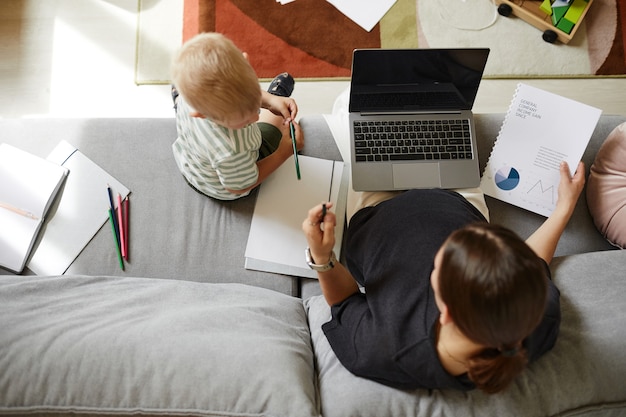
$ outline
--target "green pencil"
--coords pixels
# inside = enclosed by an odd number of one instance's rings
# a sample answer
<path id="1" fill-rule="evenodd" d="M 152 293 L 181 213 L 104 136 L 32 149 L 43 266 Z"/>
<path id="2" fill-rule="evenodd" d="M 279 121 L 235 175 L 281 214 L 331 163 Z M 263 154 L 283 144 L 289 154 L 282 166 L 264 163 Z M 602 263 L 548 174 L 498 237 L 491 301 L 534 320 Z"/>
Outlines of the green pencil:
<path id="1" fill-rule="evenodd" d="M 109 216 L 109 220 L 112 227 L 113 235 L 115 241 L 115 245 L 119 263 L 121 270 L 124 271 L 124 265 L 119 243 L 116 232 L 112 209 L 109 209 L 108 212 Z"/>
<path id="2" fill-rule="evenodd" d="M 293 147 L 293 151 L 295 164 L 296 172 L 298 180 L 302 179 L 301 178 L 300 170 L 299 165 L 297 149 L 296 140 L 295 128 L 292 122 L 290 122 L 290 134 L 292 141 Z"/>

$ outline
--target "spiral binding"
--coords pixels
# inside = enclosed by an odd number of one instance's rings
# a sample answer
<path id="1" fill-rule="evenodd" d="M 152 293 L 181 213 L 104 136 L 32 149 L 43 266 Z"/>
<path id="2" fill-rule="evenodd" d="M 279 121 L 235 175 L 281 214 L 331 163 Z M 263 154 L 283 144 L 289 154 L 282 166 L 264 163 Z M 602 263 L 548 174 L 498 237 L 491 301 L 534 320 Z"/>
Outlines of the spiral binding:
<path id="1" fill-rule="evenodd" d="M 493 146 L 483 172 L 483 177 L 489 173 L 488 169 L 494 170 L 491 166 L 491 158 L 495 151 L 504 128 L 507 123 L 509 119 L 511 114 L 514 110 L 515 105 L 518 93 L 522 83 L 518 83 L 507 111 L 503 122 L 499 130 L 497 135 Z"/>

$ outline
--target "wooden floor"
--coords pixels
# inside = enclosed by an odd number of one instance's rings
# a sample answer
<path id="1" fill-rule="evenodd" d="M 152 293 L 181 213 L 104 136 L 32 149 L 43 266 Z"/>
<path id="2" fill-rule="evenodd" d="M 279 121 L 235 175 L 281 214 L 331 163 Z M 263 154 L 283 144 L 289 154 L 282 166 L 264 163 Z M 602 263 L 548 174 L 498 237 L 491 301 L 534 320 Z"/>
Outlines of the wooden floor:
<path id="1" fill-rule="evenodd" d="M 2 0 L 0 4 L 0 108 L 0 117 L 9 118 L 34 117 L 173 117 L 168 85 L 135 85 L 134 78 L 138 1 L 120 0 Z M 604 79 L 559 79 L 521 80 L 537 87 L 601 108 L 605 114 L 626 114 L 626 78 Z M 348 81 L 307 82 L 298 79 L 294 95 L 299 105 L 300 115 L 330 113 L 336 97 L 348 88 Z M 483 80 L 474 109 L 476 113 L 505 112 L 519 80 Z"/>

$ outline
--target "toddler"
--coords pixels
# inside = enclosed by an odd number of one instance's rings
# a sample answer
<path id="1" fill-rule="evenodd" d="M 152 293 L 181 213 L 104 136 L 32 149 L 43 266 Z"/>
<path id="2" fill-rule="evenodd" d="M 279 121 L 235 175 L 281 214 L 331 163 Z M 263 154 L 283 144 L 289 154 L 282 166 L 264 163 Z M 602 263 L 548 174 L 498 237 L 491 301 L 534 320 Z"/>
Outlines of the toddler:
<path id="1" fill-rule="evenodd" d="M 302 131 L 295 121 L 297 106 L 294 99 L 290 98 L 294 85 L 294 80 L 289 74 L 283 73 L 274 78 L 267 91 L 262 91 L 256 75 L 247 58 L 229 39 L 219 33 L 202 33 L 187 41 L 174 59 L 171 71 L 178 137 L 172 146 L 176 163 L 189 185 L 201 193 L 220 200 L 233 200 L 247 195 L 294 153 L 290 134 L 289 123 L 294 123 L 297 150 L 303 149 L 304 141 Z"/>

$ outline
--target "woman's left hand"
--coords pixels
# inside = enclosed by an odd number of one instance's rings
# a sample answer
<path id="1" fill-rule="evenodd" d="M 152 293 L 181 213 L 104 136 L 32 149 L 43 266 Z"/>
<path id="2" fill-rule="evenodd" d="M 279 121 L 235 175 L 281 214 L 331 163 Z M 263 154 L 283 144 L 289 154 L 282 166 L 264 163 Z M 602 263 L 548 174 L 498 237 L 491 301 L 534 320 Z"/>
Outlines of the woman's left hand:
<path id="1" fill-rule="evenodd" d="M 574 209 L 585 184 L 585 164 L 581 161 L 579 163 L 573 176 L 570 176 L 570 170 L 567 162 L 563 161 L 560 166 L 560 182 L 558 188 L 558 193 L 556 206 L 570 215 Z"/>

